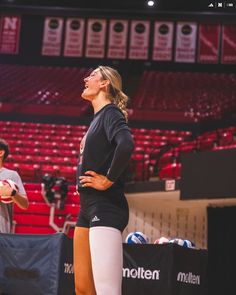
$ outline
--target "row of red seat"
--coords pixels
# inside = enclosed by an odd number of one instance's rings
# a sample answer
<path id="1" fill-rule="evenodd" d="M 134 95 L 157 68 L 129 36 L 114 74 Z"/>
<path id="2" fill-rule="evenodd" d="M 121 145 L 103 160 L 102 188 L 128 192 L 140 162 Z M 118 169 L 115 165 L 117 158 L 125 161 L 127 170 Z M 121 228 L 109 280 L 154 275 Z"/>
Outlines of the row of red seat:
<path id="1" fill-rule="evenodd" d="M 221 118 L 226 114 L 235 110 L 236 104 L 236 75 L 232 73 L 164 72 L 145 70 L 141 77 L 131 101 L 130 116 L 131 119 L 140 119 L 140 111 L 143 118 L 150 120 L 170 120 L 172 115 L 177 120 L 184 120 L 197 121 L 212 118 Z M 0 64 L 0 75 L 1 79 L 0 88 L 0 98 L 3 104 L 1 111 L 17 110 L 22 113 L 29 113 L 53 114 L 75 116 L 84 115 L 90 113 L 89 105 L 81 99 L 81 95 L 84 85 L 83 79 L 90 73 L 91 69 L 87 68 L 65 67 L 60 67 L 12 65 Z M 158 113 L 159 118 L 155 118 L 155 113 Z M 70 110 L 65 113 L 65 109 Z"/>
<path id="2" fill-rule="evenodd" d="M 40 234 L 48 234 L 57 232 L 49 223 L 50 211 L 50 207 L 45 201 L 42 195 L 41 190 L 41 183 L 25 183 L 25 187 L 29 201 L 29 206 L 27 210 L 23 210 L 16 206 L 14 206 L 14 213 L 13 218 L 15 226 L 15 233 Z M 56 208 L 55 215 L 53 220 L 56 226 L 62 229 L 65 221 L 70 221 L 75 222 L 80 209 L 80 200 L 79 196 L 76 192 L 76 189 L 74 185 L 69 185 L 69 190 L 67 196 L 65 200 L 65 205 L 63 209 Z M 73 235 L 73 226 L 68 233 L 69 237 Z"/>
<path id="3" fill-rule="evenodd" d="M 14 211 L 14 219 L 16 223 L 15 232 L 18 233 L 45 234 L 54 233 L 55 229 L 50 226 L 49 223 L 50 207 L 45 202 L 41 193 L 41 183 L 28 183 L 25 184 L 30 203 L 29 210 L 24 211 L 16 207 Z M 207 145 L 204 145 L 204 149 L 212 149 L 212 144 L 211 146 L 208 142 L 212 143 L 218 138 L 222 138 L 226 140 L 222 142 L 224 146 L 216 145 L 213 149 L 228 148 L 236 148 L 236 141 L 234 144 L 229 142 L 233 137 L 234 132 L 236 131 L 236 127 L 233 127 L 225 129 L 219 129 L 215 131 L 207 132 L 201 135 L 193 141 L 187 142 L 183 142 L 180 146 L 173 147 L 162 155 L 157 163 L 158 167 L 158 175 L 160 179 L 177 179 L 181 177 L 181 157 L 179 157 L 180 149 L 181 146 L 185 148 L 184 152 L 192 152 L 196 147 L 197 140 L 208 140 Z M 80 209 L 80 200 L 74 185 L 70 185 L 64 209 L 57 209 L 54 220 L 55 224 L 59 227 L 62 228 L 65 221 L 68 220 L 74 222 Z M 150 167 L 151 160 L 149 154 L 135 154 L 133 159 L 136 164 L 132 169 L 136 169 L 137 176 L 136 177 L 140 179 L 148 179 L 153 171 Z M 68 233 L 69 236 L 73 236 L 73 228 L 72 226 Z M 22 168 L 26 171 L 30 171 L 22 163 Z M 72 172 L 73 176 L 75 176 L 75 171 Z M 228 136 L 231 132 L 232 137 Z M 33 179 L 31 175 L 29 179 Z"/>
<path id="4" fill-rule="evenodd" d="M 219 129 L 215 131 L 205 133 L 193 139 L 191 132 L 170 130 L 162 131 L 161 135 L 160 130 L 148 129 L 131 129 L 135 142 L 135 149 L 132 156 L 130 168 L 132 175 L 132 180 L 138 181 L 143 180 L 147 180 L 152 176 L 158 176 L 162 179 L 167 178 L 180 177 L 180 169 L 178 173 L 170 172 L 169 176 L 161 172 L 166 166 L 171 164 L 170 169 L 176 171 L 176 164 L 180 164 L 177 168 L 181 168 L 181 156 L 184 153 L 212 149 L 218 146 L 223 146 L 233 144 L 235 140 L 236 128 L 232 127 L 225 129 Z M 40 181 L 43 175 L 47 173 L 57 176 L 62 176 L 67 177 L 69 182 L 75 183 L 75 176 L 79 147 L 79 140 L 73 142 L 70 136 L 66 136 L 67 141 L 61 141 L 61 137 L 55 134 L 52 140 L 43 135 L 44 129 L 41 125 L 39 129 L 43 132 L 36 135 L 41 137 L 45 140 L 37 141 L 26 139 L 27 130 L 32 130 L 33 124 L 30 129 L 24 128 L 24 132 L 17 133 L 16 137 L 12 137 L 11 128 L 15 129 L 17 124 L 0 121 L 0 126 L 3 131 L 1 135 L 10 143 L 11 153 L 8 159 L 7 165 L 19 171 L 25 181 Z M 84 135 L 87 129 L 81 127 L 82 136 Z M 57 127 L 53 126 L 52 128 L 60 130 L 59 124 Z"/>
<path id="5" fill-rule="evenodd" d="M 64 67 L 35 66 L 13 65 L 0 64 L 0 74 L 2 83 L 0 83 L 0 96 L 3 102 L 5 98 L 9 102 L 28 104 L 43 104 L 50 105 L 48 104 L 57 105 L 82 105 L 85 103 L 81 99 L 81 94 L 84 86 L 83 79 L 92 71 L 88 68 Z"/>
<path id="6" fill-rule="evenodd" d="M 70 182 L 75 182 L 75 173 L 77 162 L 80 141 L 87 130 L 87 126 L 81 126 L 74 129 L 81 136 L 77 137 L 71 136 L 73 126 L 67 125 L 58 125 L 52 124 L 52 130 L 50 130 L 50 124 L 45 124 L 31 123 L 29 127 L 26 122 L 20 122 L 0 121 L 0 125 L 2 132 L 2 136 L 10 143 L 11 153 L 8 158 L 8 166 L 18 170 L 25 181 L 39 181 L 45 173 L 49 173 L 55 176 L 66 176 Z M 153 168 L 156 164 L 156 159 L 159 152 L 167 143 L 178 144 L 190 138 L 192 133 L 188 131 L 165 130 L 155 129 L 144 129 L 131 128 L 136 147 L 133 154 L 131 162 L 132 179 L 136 181 L 149 179 L 153 172 Z M 69 130 L 70 134 L 62 132 L 64 130 Z"/>
<path id="7" fill-rule="evenodd" d="M 236 107 L 236 75 L 231 73 L 209 73 L 175 72 L 144 71 L 141 78 L 139 85 L 133 98 L 131 107 L 135 113 L 135 109 L 148 110 L 153 110 L 161 112 L 169 112 L 178 111 L 183 114 L 183 116 L 192 118 L 197 121 L 197 120 L 213 118 L 221 118 L 222 116 Z"/>

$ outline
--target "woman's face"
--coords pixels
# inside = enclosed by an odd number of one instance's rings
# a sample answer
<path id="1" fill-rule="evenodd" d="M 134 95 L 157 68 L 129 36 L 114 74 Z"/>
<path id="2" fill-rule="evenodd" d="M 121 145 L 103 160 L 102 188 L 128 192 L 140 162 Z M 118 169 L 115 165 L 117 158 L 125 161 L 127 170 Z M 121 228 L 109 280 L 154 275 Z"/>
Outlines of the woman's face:
<path id="1" fill-rule="evenodd" d="M 93 71 L 92 72 L 89 76 L 84 79 L 85 85 L 85 87 L 83 91 L 81 96 L 86 100 L 92 101 L 98 94 L 101 89 L 102 81 L 102 76 L 99 69 L 98 68 Z"/>

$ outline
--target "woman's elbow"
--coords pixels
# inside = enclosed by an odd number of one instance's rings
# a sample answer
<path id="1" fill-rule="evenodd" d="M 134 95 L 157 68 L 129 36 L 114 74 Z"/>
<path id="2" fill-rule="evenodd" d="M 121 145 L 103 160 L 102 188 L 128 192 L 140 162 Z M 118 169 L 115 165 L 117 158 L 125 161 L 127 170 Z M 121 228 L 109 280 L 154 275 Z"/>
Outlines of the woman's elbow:
<path id="1" fill-rule="evenodd" d="M 128 141 L 127 141 L 124 143 L 125 147 L 126 153 L 131 154 L 132 154 L 132 153 L 134 149 L 134 141 L 132 140 Z"/>

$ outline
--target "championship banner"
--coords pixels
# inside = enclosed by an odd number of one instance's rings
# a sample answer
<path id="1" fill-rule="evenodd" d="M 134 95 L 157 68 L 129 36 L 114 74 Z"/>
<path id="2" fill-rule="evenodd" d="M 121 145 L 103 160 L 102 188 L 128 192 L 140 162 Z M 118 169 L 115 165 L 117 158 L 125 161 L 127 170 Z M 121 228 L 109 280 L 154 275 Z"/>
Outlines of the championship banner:
<path id="1" fill-rule="evenodd" d="M 176 244 L 164 244 L 160 245 L 150 244 L 123 244 L 124 254 L 123 277 L 122 294 L 125 295 L 135 294 L 140 295 L 144 294 L 153 295 L 161 294 L 162 295 L 207 295 L 207 263 L 208 259 L 207 250 L 186 248 Z"/>
<path id="2" fill-rule="evenodd" d="M 38 235 L 32 234 L 4 234 L 0 233 L 0 294 L 17 295 L 75 295 L 73 263 L 73 240 L 62 233 Z"/>
<path id="3" fill-rule="evenodd" d="M 63 22 L 64 24 L 63 18 L 55 17 L 47 17 L 45 18 L 44 27 L 43 39 L 42 50 L 42 55 L 47 56 L 60 56 L 61 52 L 62 35 L 63 27 Z"/>
<path id="4" fill-rule="evenodd" d="M 106 24 L 106 20 L 104 19 L 90 19 L 88 20 L 87 29 L 86 48 L 85 55 L 86 57 L 95 58 L 104 58 L 105 54 Z"/>
<path id="5" fill-rule="evenodd" d="M 232 64 L 236 63 L 236 24 L 224 24 L 222 28 L 222 48 L 221 63 L 226 64 Z"/>
<path id="6" fill-rule="evenodd" d="M 65 40 L 64 49 L 64 56 L 73 57 L 81 57 L 83 53 L 83 45 L 84 33 L 85 23 L 84 19 L 76 18 L 70 18 L 66 20 Z"/>
<path id="7" fill-rule="evenodd" d="M 172 60 L 173 42 L 173 36 L 174 24 L 171 22 L 162 22 L 156 21 L 154 25 L 154 38 L 153 51 L 152 58 L 153 60 L 166 61 L 170 61 Z"/>
<path id="8" fill-rule="evenodd" d="M 126 20 L 110 20 L 109 29 L 108 50 L 107 57 L 109 58 L 120 59 L 124 59 L 126 58 L 127 50 L 127 46 L 128 26 L 128 21 Z"/>
<path id="9" fill-rule="evenodd" d="M 0 53 L 9 54 L 18 54 L 19 48 L 20 37 L 21 21 L 21 17 L 19 16 L 2 16 L 1 20 L 0 33 Z"/>
<path id="10" fill-rule="evenodd" d="M 177 24 L 176 39 L 175 60 L 177 62 L 182 62 L 191 63 L 195 62 L 196 48 L 197 25 L 197 24 L 193 22 L 178 22 Z"/>
<path id="11" fill-rule="evenodd" d="M 203 63 L 218 63 L 219 57 L 219 52 L 220 32 L 220 25 L 216 24 L 200 24 L 199 29 L 198 53 L 198 62 Z"/>
<path id="12" fill-rule="evenodd" d="M 132 59 L 137 59 L 144 60 L 148 59 L 149 43 L 150 26 L 150 22 L 149 21 L 133 20 L 131 23 L 131 33 L 129 48 L 129 58 Z"/>

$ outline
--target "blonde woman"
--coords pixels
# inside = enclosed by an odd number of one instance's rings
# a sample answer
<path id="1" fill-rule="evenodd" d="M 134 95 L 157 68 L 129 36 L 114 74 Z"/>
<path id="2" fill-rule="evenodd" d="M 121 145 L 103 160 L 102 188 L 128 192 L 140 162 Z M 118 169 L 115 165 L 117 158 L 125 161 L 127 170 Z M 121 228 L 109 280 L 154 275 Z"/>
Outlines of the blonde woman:
<path id="1" fill-rule="evenodd" d="M 128 223 L 129 213 L 128 204 L 124 194 L 125 172 L 133 150 L 134 146 L 133 140 L 127 124 L 127 115 L 126 106 L 128 98 L 122 90 L 122 83 L 120 75 L 115 69 L 105 66 L 98 66 L 89 76 L 84 79 L 85 87 L 82 93 L 82 98 L 91 103 L 94 111 L 94 116 L 89 128 L 80 145 L 80 154 L 77 172 L 77 185 L 81 206 L 74 234 L 74 261 L 75 287 L 76 295 L 121 295 L 123 258 L 122 239 L 122 232 Z"/>

